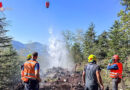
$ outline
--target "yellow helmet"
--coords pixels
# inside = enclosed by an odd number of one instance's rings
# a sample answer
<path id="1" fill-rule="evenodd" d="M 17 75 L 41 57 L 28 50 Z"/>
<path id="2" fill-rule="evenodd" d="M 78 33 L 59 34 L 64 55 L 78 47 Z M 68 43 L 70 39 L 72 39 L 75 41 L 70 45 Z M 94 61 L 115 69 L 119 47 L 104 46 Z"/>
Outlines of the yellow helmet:
<path id="1" fill-rule="evenodd" d="M 31 53 L 30 55 L 29 53 L 27 56 L 27 59 L 31 59 L 32 57 Z"/>
<path id="2" fill-rule="evenodd" d="M 90 56 L 89 54 L 88 61 L 89 62 L 97 61 L 96 60 L 96 56 L 92 54 Z"/>

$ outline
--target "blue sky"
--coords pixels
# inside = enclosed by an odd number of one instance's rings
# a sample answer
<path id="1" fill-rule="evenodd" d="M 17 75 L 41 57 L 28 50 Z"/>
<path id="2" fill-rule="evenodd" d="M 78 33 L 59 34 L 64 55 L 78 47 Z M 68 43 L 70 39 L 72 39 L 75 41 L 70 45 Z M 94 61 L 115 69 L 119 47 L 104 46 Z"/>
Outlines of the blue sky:
<path id="1" fill-rule="evenodd" d="M 87 30 L 87 29 L 91 22 L 93 22 L 95 25 L 95 30 L 97 34 L 99 34 L 105 30 L 108 30 L 112 25 L 114 21 L 118 19 L 117 14 L 123 7 L 120 4 L 120 0 L 48 0 L 49 2 L 50 2 L 50 8 L 45 8 L 45 3 L 47 0 L 5 0 L 0 0 L 4 2 L 3 3 L 4 7 L 12 8 L 12 10 L 7 10 L 4 12 L 9 22 L 10 26 L 8 27 L 10 31 L 9 30 L 8 35 L 13 37 L 15 41 L 16 40 L 25 43 L 32 41 L 44 43 L 48 43 L 48 39 L 50 36 L 48 29 L 53 29 L 53 31 L 55 35 L 59 35 L 63 30 L 70 30 L 74 32 L 75 31 L 78 29 L 80 29 Z"/>

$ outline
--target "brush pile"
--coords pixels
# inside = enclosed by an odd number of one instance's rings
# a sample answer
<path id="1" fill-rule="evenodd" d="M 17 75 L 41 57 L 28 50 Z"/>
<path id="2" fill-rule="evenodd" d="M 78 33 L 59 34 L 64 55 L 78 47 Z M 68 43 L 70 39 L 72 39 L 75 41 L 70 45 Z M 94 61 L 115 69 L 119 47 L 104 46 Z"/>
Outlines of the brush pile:
<path id="1" fill-rule="evenodd" d="M 40 84 L 40 90 L 84 90 L 84 88 L 82 82 L 82 76 L 81 72 L 71 72 L 66 69 L 60 68 L 61 67 L 55 68 L 55 67 L 51 69 L 48 69 L 47 73 L 44 75 L 44 82 Z"/>
<path id="2" fill-rule="evenodd" d="M 40 90 L 84 90 L 83 84 L 82 81 L 82 73 L 80 72 L 71 72 L 66 69 L 64 69 L 60 67 L 54 67 L 52 68 L 47 70 L 47 72 L 43 75 L 42 82 L 40 84 Z M 20 84 L 16 85 L 14 90 L 23 90 L 23 88 L 24 88 L 22 83 L 18 83 Z"/>

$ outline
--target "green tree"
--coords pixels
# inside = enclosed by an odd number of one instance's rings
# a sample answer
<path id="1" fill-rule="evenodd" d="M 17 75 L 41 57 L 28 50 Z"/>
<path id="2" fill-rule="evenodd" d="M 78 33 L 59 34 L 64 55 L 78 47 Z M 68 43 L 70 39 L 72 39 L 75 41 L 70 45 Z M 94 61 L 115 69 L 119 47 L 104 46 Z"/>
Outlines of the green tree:
<path id="1" fill-rule="evenodd" d="M 71 48 L 74 42 L 74 35 L 71 31 L 67 30 L 68 31 L 63 31 L 62 34 L 65 42 L 68 49 L 71 50 Z"/>
<path id="2" fill-rule="evenodd" d="M 105 30 L 101 35 L 98 36 L 98 40 L 96 41 L 98 41 L 98 45 L 96 46 L 98 46 L 97 51 L 97 57 L 101 59 L 105 59 L 103 58 L 107 57 L 108 47 L 109 47 L 108 42 L 108 34 Z"/>
<path id="3" fill-rule="evenodd" d="M 111 27 L 109 34 L 109 49 L 108 56 L 110 56 L 110 57 L 115 54 L 121 55 L 119 56 L 123 58 L 125 54 L 126 57 L 125 48 L 124 50 L 122 49 L 126 46 L 124 46 L 125 41 L 123 37 L 124 37 L 124 33 L 120 31 L 120 30 L 122 26 L 122 25 L 119 21 L 115 21 L 114 25 Z"/>
<path id="4" fill-rule="evenodd" d="M 125 9 L 126 11 L 130 10 L 130 0 L 121 0 L 121 3 L 124 7 L 125 5 Z"/>
<path id="5" fill-rule="evenodd" d="M 120 18 L 120 22 L 122 25 L 121 29 L 119 30 L 123 33 L 123 37 L 122 37 L 124 42 L 123 45 L 122 51 L 124 51 L 124 57 L 127 57 L 125 56 L 130 55 L 130 0 L 121 0 L 121 4 L 126 8 L 124 9 L 122 9 L 118 14 L 118 15 Z"/>
<path id="6" fill-rule="evenodd" d="M 75 63 L 80 62 L 83 60 L 82 50 L 81 45 L 82 47 L 83 37 L 83 31 L 81 30 L 77 30 L 77 32 L 75 34 L 70 31 L 66 30 L 68 31 L 64 31 L 63 34 L 64 39 L 66 43 L 66 45 L 72 55 L 74 62 L 77 62 Z"/>
<path id="7" fill-rule="evenodd" d="M 77 30 L 75 34 L 74 33 L 74 38 L 73 38 L 75 43 L 79 43 L 81 46 L 83 44 L 84 38 L 84 34 L 83 30 Z"/>
<path id="8" fill-rule="evenodd" d="M 18 63 L 19 65 L 17 58 L 17 54 L 13 49 L 11 43 L 11 39 L 13 39 L 7 36 L 6 37 L 6 32 L 9 31 L 5 29 L 5 28 L 7 24 L 5 21 L 5 18 L 0 18 L 0 89 L 2 90 L 11 89 L 14 84 L 16 84 L 17 78 L 19 75 L 17 74 L 21 73 L 18 71 L 21 71 L 17 69 L 19 69 L 18 67 Z"/>
<path id="9" fill-rule="evenodd" d="M 71 49 L 71 51 L 73 58 L 76 63 L 82 62 L 83 61 L 83 57 L 82 52 L 80 46 L 80 44 L 78 43 L 74 43 L 74 44 Z"/>
<path id="10" fill-rule="evenodd" d="M 95 27 L 93 23 L 89 26 L 89 27 L 84 36 L 83 49 L 84 54 L 84 58 L 87 59 L 88 55 L 93 54 L 95 54 L 96 46 L 96 41 L 95 43 L 96 39 L 96 35 L 94 30 L 94 26 Z"/>

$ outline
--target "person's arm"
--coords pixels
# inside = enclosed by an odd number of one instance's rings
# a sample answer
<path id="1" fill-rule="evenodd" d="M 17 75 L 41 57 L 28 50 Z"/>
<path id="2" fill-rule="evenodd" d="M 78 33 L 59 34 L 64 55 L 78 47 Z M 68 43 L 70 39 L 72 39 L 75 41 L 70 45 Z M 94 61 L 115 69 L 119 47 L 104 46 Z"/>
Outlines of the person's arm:
<path id="1" fill-rule="evenodd" d="M 83 71 L 82 76 L 83 83 L 85 84 L 85 71 Z"/>
<path id="2" fill-rule="evenodd" d="M 107 66 L 107 70 L 118 70 L 118 68 L 117 64 L 112 64 L 114 65 L 109 65 Z"/>
<path id="3" fill-rule="evenodd" d="M 38 81 L 41 82 L 40 76 L 39 73 L 39 64 L 38 62 L 35 66 L 35 75 Z"/>
<path id="4" fill-rule="evenodd" d="M 101 72 L 100 68 L 97 70 L 96 71 L 97 80 L 101 88 L 101 90 L 104 90 L 104 88 L 102 80 L 100 73 Z"/>
<path id="5" fill-rule="evenodd" d="M 84 71 L 86 71 L 86 67 L 85 66 L 82 74 L 82 79 L 84 86 L 85 84 L 85 76 L 86 72 Z"/>

